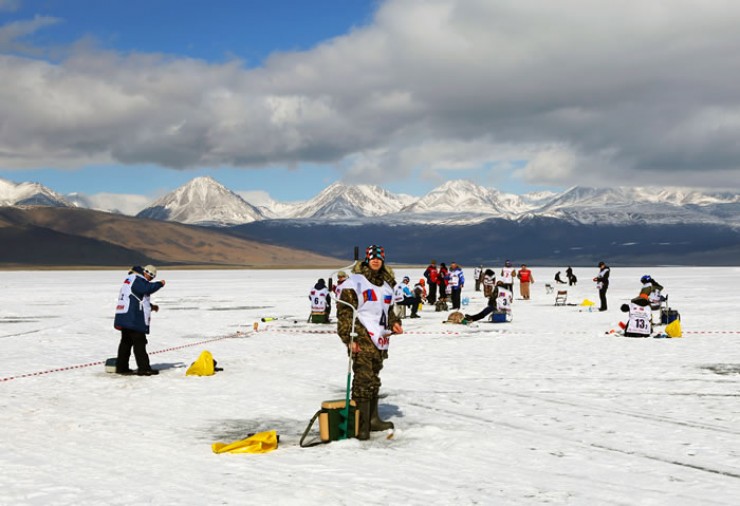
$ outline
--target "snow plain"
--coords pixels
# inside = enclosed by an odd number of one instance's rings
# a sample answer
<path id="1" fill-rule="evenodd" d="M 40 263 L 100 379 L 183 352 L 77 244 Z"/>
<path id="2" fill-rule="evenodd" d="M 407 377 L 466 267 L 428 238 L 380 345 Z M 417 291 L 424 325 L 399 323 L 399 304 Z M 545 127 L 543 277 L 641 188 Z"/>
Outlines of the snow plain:
<path id="1" fill-rule="evenodd" d="M 308 291 L 316 280 L 332 273 L 318 270 L 159 270 L 167 286 L 152 298 L 162 309 L 154 315 L 149 347 L 152 363 L 162 374 L 154 377 L 124 377 L 104 372 L 103 360 L 115 356 L 119 335 L 112 327 L 113 306 L 126 271 L 0 272 L 0 350 L 0 430 L 0 505 L 271 504 L 601 504 L 732 505 L 740 499 L 740 268 L 613 268 L 609 312 L 590 312 L 582 306 L 555 307 L 544 286 L 553 279 L 554 269 L 532 267 L 536 282 L 531 301 L 515 300 L 513 323 L 466 326 L 443 324 L 446 314 L 424 309 L 419 320 L 404 319 L 405 335 L 394 336 L 382 376 L 381 414 L 397 424 L 393 440 L 376 433 L 370 441 L 347 440 L 305 449 L 298 446 L 299 437 L 323 400 L 344 397 L 348 359 L 332 325 L 307 325 Z M 638 292 L 640 276 L 648 272 L 666 286 L 670 305 L 682 313 L 683 339 L 630 339 L 606 333 L 623 317 L 618 305 Z M 280 433 L 280 448 L 268 454 L 213 454 L 211 443 L 239 441 L 249 433 L 272 429 Z M 593 278 L 597 268 L 575 268 L 580 284 L 569 288 L 569 302 L 597 299 Z M 206 348 L 225 370 L 210 377 L 185 377 L 185 368 Z M 484 298 L 469 281 L 462 295 L 471 298 L 467 313 L 484 307 Z M 422 268 L 398 268 L 397 276 L 421 277 Z M 264 316 L 279 318 L 254 329 L 252 325 Z"/>

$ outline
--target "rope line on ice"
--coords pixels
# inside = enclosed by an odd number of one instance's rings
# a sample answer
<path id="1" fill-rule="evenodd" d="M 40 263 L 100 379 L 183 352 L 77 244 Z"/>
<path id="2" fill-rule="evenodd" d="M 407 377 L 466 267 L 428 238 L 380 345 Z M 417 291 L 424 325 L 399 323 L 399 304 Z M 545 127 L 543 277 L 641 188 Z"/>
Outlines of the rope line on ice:
<path id="1" fill-rule="evenodd" d="M 261 333 L 267 332 L 278 333 L 311 334 L 336 334 L 335 330 L 319 330 L 301 329 L 275 328 L 266 327 L 268 328 L 259 328 L 255 331 Z M 480 329 L 476 326 L 477 332 L 469 332 L 437 331 L 433 332 L 429 331 L 405 331 L 404 335 L 464 335 L 480 333 Z M 740 334 L 740 331 L 726 330 L 686 330 L 684 334 Z M 484 329 L 485 331 L 490 332 L 512 334 L 523 334 L 530 333 L 524 330 L 502 329 Z M 556 331 L 557 335 L 589 335 L 593 332 L 587 331 Z"/>
<path id="2" fill-rule="evenodd" d="M 259 329 L 256 332 L 270 332 L 287 333 L 310 334 L 336 334 L 336 330 L 319 330 L 299 329 L 269 328 Z M 404 331 L 404 335 L 438 335 L 442 334 L 451 335 L 460 335 L 462 332 L 443 331 L 433 332 L 411 331 Z"/>
<path id="3" fill-rule="evenodd" d="M 691 334 L 740 334 L 740 331 L 725 331 L 721 330 L 717 331 L 712 330 L 706 331 L 692 330 L 688 330 L 690 331 L 684 331 L 684 333 Z"/>
<path id="4" fill-rule="evenodd" d="M 99 365 L 103 365 L 106 361 L 96 361 L 91 363 L 80 364 L 41 371 L 2 378 L 0 378 L 0 382 L 4 382 L 16 379 L 23 378 L 46 375 L 51 373 L 84 368 Z M 190 347 L 221 340 L 235 337 L 243 333 L 239 332 L 237 334 L 229 335 L 197 342 L 163 349 L 149 352 L 149 355 L 162 353 Z"/>

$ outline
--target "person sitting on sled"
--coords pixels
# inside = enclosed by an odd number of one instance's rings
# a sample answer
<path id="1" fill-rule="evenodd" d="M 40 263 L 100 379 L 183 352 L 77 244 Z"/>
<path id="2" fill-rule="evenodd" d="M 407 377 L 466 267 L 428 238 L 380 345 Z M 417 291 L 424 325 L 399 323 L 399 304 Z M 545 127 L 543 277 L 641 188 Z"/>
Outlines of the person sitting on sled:
<path id="1" fill-rule="evenodd" d="M 623 304 L 620 308 L 622 312 L 629 312 L 629 317 L 628 321 L 624 328 L 624 335 L 627 337 L 650 337 L 652 330 L 652 315 L 648 295 L 641 293 L 631 300 L 629 304 Z"/>
<path id="2" fill-rule="evenodd" d="M 394 303 L 400 306 L 408 306 L 411 310 L 410 318 L 420 318 L 417 313 L 419 304 L 421 301 L 416 292 L 411 290 L 410 279 L 408 276 L 404 276 L 402 283 L 397 284 L 394 289 Z"/>
<path id="3" fill-rule="evenodd" d="M 325 281 L 323 278 L 318 280 L 308 295 L 311 305 L 311 316 L 310 321 L 313 323 L 327 323 L 330 321 L 331 303 L 331 298 Z"/>
<path id="4" fill-rule="evenodd" d="M 473 315 L 467 314 L 464 315 L 464 319 L 468 321 L 478 321 L 486 317 L 497 309 L 497 302 L 499 295 L 499 288 L 502 282 L 498 282 L 498 285 L 493 287 L 487 301 L 487 306 L 477 313 Z"/>
<path id="5" fill-rule="evenodd" d="M 645 275 L 641 277 L 642 288 L 640 293 L 647 295 L 652 309 L 659 309 L 662 303 L 665 299 L 661 293 L 664 287 L 649 275 Z"/>

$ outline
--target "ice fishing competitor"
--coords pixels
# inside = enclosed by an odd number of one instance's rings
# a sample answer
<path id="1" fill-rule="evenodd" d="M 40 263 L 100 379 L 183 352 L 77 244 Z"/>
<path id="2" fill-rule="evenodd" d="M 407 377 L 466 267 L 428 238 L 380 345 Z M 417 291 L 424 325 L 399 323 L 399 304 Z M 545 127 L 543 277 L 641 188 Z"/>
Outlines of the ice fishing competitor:
<path id="1" fill-rule="evenodd" d="M 358 439 L 368 440 L 370 431 L 381 431 L 393 428 L 393 423 L 381 420 L 378 414 L 378 395 L 381 384 L 379 374 L 388 355 L 387 351 L 391 334 L 402 334 L 403 330 L 400 319 L 389 309 L 393 300 L 393 288 L 396 284 L 393 271 L 384 263 L 384 250 L 381 246 L 372 245 L 367 248 L 364 262 L 356 263 L 349 277 L 343 284 L 340 300 L 356 308 L 355 331 L 357 335 L 352 342 L 353 365 L 352 398 L 357 404 L 360 415 Z M 349 347 L 353 316 L 353 310 L 341 302 L 337 304 L 338 333 L 344 344 Z"/>
<path id="2" fill-rule="evenodd" d="M 151 311 L 158 311 L 158 306 L 151 303 L 149 296 L 165 286 L 165 280 L 151 282 L 156 276 L 157 270 L 154 266 L 148 265 L 144 267 L 137 266 L 132 267 L 123 283 L 119 295 L 115 313 L 114 327 L 122 332 L 116 362 L 116 373 L 121 374 L 132 374 L 133 372 L 129 367 L 129 362 L 132 346 L 138 369 L 135 373 L 142 376 L 157 375 L 158 371 L 151 368 L 146 348 L 147 341 L 146 336 L 150 331 L 150 323 Z"/>

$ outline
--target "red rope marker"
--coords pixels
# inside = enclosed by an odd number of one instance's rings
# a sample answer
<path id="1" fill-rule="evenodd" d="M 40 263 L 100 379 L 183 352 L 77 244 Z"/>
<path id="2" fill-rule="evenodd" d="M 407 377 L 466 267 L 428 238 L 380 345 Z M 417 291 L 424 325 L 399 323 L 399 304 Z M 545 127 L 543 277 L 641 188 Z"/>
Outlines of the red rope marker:
<path id="1" fill-rule="evenodd" d="M 95 366 L 104 364 L 105 361 L 90 362 L 92 363 L 81 364 L 63 367 L 36 372 L 23 374 L 15 376 L 0 378 L 0 382 L 4 382 L 16 379 L 44 375 L 52 373 Z M 207 343 L 235 337 L 242 334 L 238 332 L 234 335 L 229 335 L 197 342 L 150 352 L 149 355 L 163 353 L 180 349 L 201 345 Z"/>

